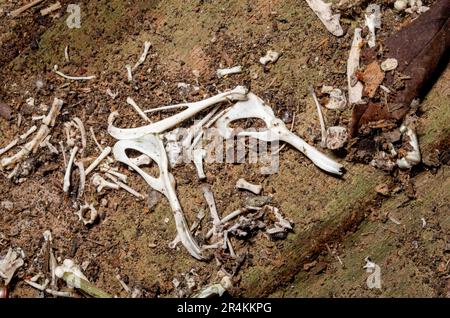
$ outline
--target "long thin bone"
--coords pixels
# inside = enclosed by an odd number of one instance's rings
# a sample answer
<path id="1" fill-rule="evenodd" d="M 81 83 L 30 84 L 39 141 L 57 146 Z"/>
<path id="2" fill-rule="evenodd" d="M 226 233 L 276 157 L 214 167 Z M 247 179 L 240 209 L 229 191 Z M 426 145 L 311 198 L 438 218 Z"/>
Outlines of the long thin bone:
<path id="1" fill-rule="evenodd" d="M 127 64 L 125 67 L 127 71 L 127 78 L 130 83 L 133 79 L 132 74 L 132 70 L 131 66 Z"/>
<path id="2" fill-rule="evenodd" d="M 75 164 L 77 167 L 79 171 L 80 179 L 80 181 L 78 189 L 78 193 L 77 197 L 80 198 L 81 198 L 84 192 L 85 185 L 86 181 L 86 176 L 83 162 L 81 161 L 76 161 Z"/>
<path id="3" fill-rule="evenodd" d="M 19 141 L 22 140 L 26 139 L 27 137 L 37 130 L 37 126 L 33 125 L 28 131 L 21 135 L 17 138 L 12 141 L 6 146 L 5 147 L 0 149 L 0 155 L 4 154 L 18 144 Z"/>
<path id="4" fill-rule="evenodd" d="M 240 209 L 239 209 L 232 212 L 221 219 L 219 225 L 225 224 L 234 218 L 248 211 L 250 209 L 244 208 Z M 210 239 L 211 237 L 214 233 L 214 229 L 210 229 L 207 233 L 205 237 L 206 239 Z"/>
<path id="5" fill-rule="evenodd" d="M 75 146 L 72 150 L 69 160 L 66 170 L 64 178 L 63 191 L 67 193 L 69 189 L 70 185 L 70 183 L 71 171 L 75 156 L 79 148 L 77 147 L 79 146 Z"/>
<path id="6" fill-rule="evenodd" d="M 268 129 L 261 132 L 240 132 L 237 136 L 250 136 L 268 142 L 280 140 L 290 144 L 305 155 L 317 166 L 327 172 L 338 175 L 343 175 L 343 166 L 325 155 L 312 146 L 308 144 L 302 139 L 287 129 L 283 121 L 275 117 L 272 109 L 268 106 L 258 97 L 252 93 L 248 93 L 248 101 L 239 101 L 217 121 L 216 125 L 220 134 L 228 140 L 232 135 L 232 129 L 228 126 L 234 120 L 246 118 L 258 118 L 263 120 L 266 124 Z"/>
<path id="7" fill-rule="evenodd" d="M 25 11 L 34 6 L 42 2 L 44 0 L 35 0 L 15 10 L 10 13 L 10 16 L 15 18 Z"/>
<path id="8" fill-rule="evenodd" d="M 313 87 L 311 86 L 309 86 L 309 88 L 316 106 L 319 118 L 319 120 L 321 128 L 321 147 L 324 148 L 326 147 L 326 142 L 327 136 L 326 125 L 325 127 L 324 117 L 321 108 L 321 106 L 318 100 Z"/>
<path id="9" fill-rule="evenodd" d="M 348 86 L 349 104 L 362 103 L 362 98 L 363 84 L 355 78 L 355 73 L 359 67 L 360 54 L 363 41 L 361 35 L 361 28 L 356 28 L 354 32 L 354 36 L 348 58 L 347 63 L 347 76 Z"/>
<path id="10" fill-rule="evenodd" d="M 129 140 L 122 140 L 117 142 L 113 149 L 113 153 L 116 160 L 129 166 L 139 173 L 149 185 L 152 188 L 166 196 L 172 209 L 174 216 L 177 231 L 182 243 L 192 256 L 200 260 L 204 258 L 201 250 L 191 233 L 184 217 L 182 209 L 177 197 L 175 189 L 174 179 L 168 168 L 168 161 L 164 146 L 160 137 L 153 135 L 147 135 L 139 139 Z M 132 149 L 140 152 L 150 157 L 158 165 L 160 173 L 158 178 L 152 177 L 136 165 L 126 154 L 126 149 Z"/>
<path id="11" fill-rule="evenodd" d="M 369 47 L 373 48 L 376 44 L 376 28 L 380 29 L 381 25 L 381 19 L 380 6 L 376 4 L 371 4 L 367 7 L 365 17 L 365 25 L 368 27 L 369 31 L 368 38 L 367 36 Z"/>
<path id="12" fill-rule="evenodd" d="M 144 50 L 142 54 L 139 59 L 133 67 L 132 69 L 133 71 L 143 63 L 144 63 L 147 56 L 149 50 L 151 46 L 151 43 L 147 41 L 145 41 L 144 44 Z"/>
<path id="13" fill-rule="evenodd" d="M 81 136 L 82 148 L 83 150 L 86 149 L 87 142 L 86 137 L 86 131 L 83 123 L 80 118 L 76 117 L 74 117 L 73 120 L 77 126 L 80 131 Z"/>
<path id="14" fill-rule="evenodd" d="M 80 80 L 78 81 L 86 80 L 90 80 L 95 78 L 95 76 L 94 75 L 90 76 L 70 76 L 63 73 L 59 71 L 58 70 L 58 65 L 55 65 L 54 68 L 54 72 L 58 75 L 66 79 L 73 80 Z"/>
<path id="15" fill-rule="evenodd" d="M 139 198 L 140 199 L 145 199 L 145 196 L 141 194 L 127 185 L 118 180 L 115 176 L 107 172 L 104 174 L 116 184 L 120 187 L 128 192 L 133 195 Z"/>
<path id="16" fill-rule="evenodd" d="M 236 188 L 241 189 L 247 190 L 255 194 L 260 194 L 262 190 L 262 186 L 260 185 L 252 184 L 244 179 L 242 178 L 240 178 L 236 183 Z"/>
<path id="17" fill-rule="evenodd" d="M 127 98 L 126 102 L 134 108 L 134 109 L 139 115 L 142 118 L 146 121 L 150 123 L 152 122 L 142 110 L 131 97 L 127 97 Z"/>
<path id="18" fill-rule="evenodd" d="M 101 152 L 103 151 L 103 147 L 100 144 L 96 138 L 94 131 L 92 126 L 91 125 L 90 130 L 91 134 L 94 141 L 96 145 Z"/>
<path id="19" fill-rule="evenodd" d="M 85 172 L 86 174 L 86 176 L 96 168 L 100 162 L 104 159 L 110 154 L 112 149 L 109 146 L 105 148 L 101 153 L 88 167 Z"/>
<path id="20" fill-rule="evenodd" d="M 161 133 L 171 128 L 172 128 L 188 119 L 205 109 L 215 104 L 231 100 L 246 100 L 247 89 L 241 86 L 238 86 L 234 89 L 198 102 L 182 104 L 180 105 L 187 107 L 187 109 L 172 116 L 146 126 L 127 129 L 119 128 L 112 125 L 112 117 L 109 121 L 108 131 L 110 135 L 119 140 L 126 139 L 132 139 L 139 138 L 148 134 L 155 133 Z"/>
<path id="21" fill-rule="evenodd" d="M 217 227 L 220 223 L 220 219 L 217 210 L 213 193 L 210 188 L 208 184 L 203 184 L 201 187 L 202 190 L 210 211 L 213 222 L 213 226 L 216 230 L 218 228 Z"/>
<path id="22" fill-rule="evenodd" d="M 50 131 L 50 127 L 54 125 L 56 118 L 60 111 L 63 104 L 63 101 L 57 98 L 55 98 L 51 108 L 47 116 L 43 119 L 43 123 L 31 141 L 24 145 L 22 149 L 17 153 L 11 157 L 5 158 L 0 161 L 0 167 L 5 168 L 14 165 L 25 157 L 31 152 L 35 153 L 42 142 L 47 136 Z"/>
<path id="23" fill-rule="evenodd" d="M 106 181 L 103 177 L 99 176 L 101 175 L 97 173 L 95 174 L 94 174 L 91 180 L 93 185 L 97 188 L 97 192 L 101 192 L 104 188 L 115 189 L 119 189 L 119 187 L 117 184 L 110 182 Z"/>

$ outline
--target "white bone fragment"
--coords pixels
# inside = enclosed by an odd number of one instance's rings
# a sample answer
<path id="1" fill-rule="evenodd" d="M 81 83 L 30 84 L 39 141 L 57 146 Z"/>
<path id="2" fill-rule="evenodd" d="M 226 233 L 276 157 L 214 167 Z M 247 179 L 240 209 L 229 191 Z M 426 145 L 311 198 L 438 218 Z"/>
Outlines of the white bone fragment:
<path id="1" fill-rule="evenodd" d="M 409 169 L 421 162 L 421 157 L 418 140 L 416 133 L 410 128 L 405 125 L 402 125 L 399 130 L 409 138 L 409 143 L 413 149 L 406 154 L 403 158 L 397 160 L 396 162 L 399 168 L 404 169 Z"/>
<path id="2" fill-rule="evenodd" d="M 83 162 L 81 161 L 76 161 L 75 164 L 77 167 L 79 172 L 80 178 L 80 182 L 79 184 L 77 197 L 80 198 L 82 197 L 84 192 L 86 180 L 86 176 Z"/>
<path id="3" fill-rule="evenodd" d="M 229 124 L 237 119 L 252 118 L 258 118 L 263 120 L 266 124 L 268 129 L 260 132 L 246 131 L 238 133 L 238 136 L 247 136 L 256 138 L 268 142 L 279 141 L 283 141 L 290 144 L 304 154 L 318 167 L 328 172 L 338 175 L 342 175 L 344 171 L 342 165 L 331 159 L 307 143 L 302 139 L 287 129 L 283 121 L 275 116 L 272 109 L 268 106 L 258 97 L 252 93 L 247 93 L 248 101 L 239 101 L 226 112 L 216 123 L 219 132 L 224 138 L 229 139 L 232 135 L 232 129 L 229 128 Z"/>
<path id="4" fill-rule="evenodd" d="M 332 14 L 331 7 L 331 3 L 326 3 L 321 0 L 306 0 L 311 9 L 312 9 L 322 22 L 328 31 L 334 35 L 338 37 L 343 36 L 344 32 L 340 24 L 340 14 Z"/>
<path id="5" fill-rule="evenodd" d="M 36 283 L 36 282 L 32 280 L 33 278 L 37 278 L 35 277 L 39 275 L 37 275 L 35 276 L 29 280 L 25 280 L 23 281 L 32 287 L 41 291 L 45 291 L 45 290 L 50 282 L 50 280 L 46 278 L 43 284 Z"/>
<path id="6" fill-rule="evenodd" d="M 133 81 L 132 70 L 131 66 L 127 64 L 126 66 L 125 64 L 125 67 L 127 71 L 127 79 L 129 82 Z"/>
<path id="7" fill-rule="evenodd" d="M 311 85 L 309 88 L 313 98 L 314 102 L 316 106 L 317 112 L 318 113 L 321 130 L 321 147 L 324 148 L 326 147 L 326 143 L 327 135 L 325 123 L 323 114 L 321 108 L 321 106 L 318 100 L 313 87 Z"/>
<path id="8" fill-rule="evenodd" d="M 93 204 L 86 204 L 80 206 L 79 210 L 75 213 L 78 217 L 80 221 L 82 221 L 84 225 L 93 224 L 96 220 L 98 217 L 98 213 Z M 90 213 L 89 214 L 89 217 L 85 217 L 86 212 Z"/>
<path id="9" fill-rule="evenodd" d="M 51 153 L 55 154 L 59 154 L 59 152 L 57 148 L 52 144 L 51 145 L 50 138 L 51 140 L 51 135 L 49 135 L 44 141 L 45 146 L 47 146 L 47 147 Z"/>
<path id="10" fill-rule="evenodd" d="M 425 228 L 427 224 L 426 220 L 424 220 L 426 219 L 422 217 L 422 218 L 419 219 L 422 221 L 422 228 Z"/>
<path id="11" fill-rule="evenodd" d="M 67 45 L 64 50 L 64 54 L 66 62 L 70 62 L 69 52 L 69 48 Z"/>
<path id="12" fill-rule="evenodd" d="M 130 160 L 134 165 L 138 166 L 147 165 L 151 163 L 151 161 L 150 157 L 144 154 L 141 155 L 135 158 L 130 158 Z"/>
<path id="13" fill-rule="evenodd" d="M 23 281 L 32 287 L 41 291 L 45 291 L 45 290 L 50 282 L 50 280 L 46 279 L 44 282 L 44 284 L 39 284 L 31 280 L 26 280 L 26 279 Z"/>
<path id="14" fill-rule="evenodd" d="M 47 230 L 43 232 L 43 236 L 45 241 L 46 246 L 49 252 L 49 263 L 51 278 L 51 285 L 52 287 L 56 287 L 56 277 L 55 270 L 57 265 L 55 256 L 54 256 L 52 243 L 53 245 L 53 241 L 52 235 L 50 230 Z"/>
<path id="15" fill-rule="evenodd" d="M 227 237 L 226 241 L 229 252 L 231 257 L 236 258 L 236 255 L 232 246 L 231 241 L 228 237 Z M 226 233 L 228 233 L 227 231 Z"/>
<path id="16" fill-rule="evenodd" d="M 271 206 L 268 206 L 269 208 L 274 214 L 277 220 L 278 221 L 274 223 L 284 229 L 292 230 L 292 222 L 284 218 L 279 211 L 279 209 L 275 207 Z"/>
<path id="17" fill-rule="evenodd" d="M 58 266 L 55 271 L 58 278 L 63 278 L 64 274 L 66 273 L 70 273 L 74 275 L 75 277 L 89 281 L 86 277 L 81 271 L 80 267 L 73 262 L 73 261 L 69 259 L 65 259 L 62 265 Z M 75 280 L 68 280 L 67 283 L 69 287 L 81 288 L 80 287 L 79 281 Z"/>
<path id="18" fill-rule="evenodd" d="M 34 121 L 36 121 L 41 120 L 45 118 L 45 115 L 42 115 L 38 116 L 32 116 L 31 120 Z"/>
<path id="19" fill-rule="evenodd" d="M 21 150 L 11 157 L 5 158 L 0 161 L 0 167 L 4 167 L 3 168 L 11 166 L 24 159 L 30 152 L 34 153 L 42 142 L 48 135 L 50 130 L 48 126 L 42 124 L 40 128 L 32 140 L 23 146 Z"/>
<path id="20" fill-rule="evenodd" d="M 97 140 L 92 126 L 90 128 L 90 132 L 93 139 L 96 145 L 100 151 L 101 153 L 103 150 L 103 148 Z"/>
<path id="21" fill-rule="evenodd" d="M 92 285 L 83 274 L 79 266 L 69 259 L 65 259 L 62 265 L 58 266 L 55 271 L 57 277 L 64 280 L 69 288 L 76 288 L 82 290 L 84 293 L 96 298 L 111 298 L 112 296 Z"/>
<path id="22" fill-rule="evenodd" d="M 380 6 L 376 4 L 371 4 L 367 7 L 365 17 L 365 24 L 368 28 L 369 29 L 369 33 L 367 39 L 369 47 L 373 48 L 376 44 L 376 29 L 382 28 L 381 27 L 381 15 Z"/>
<path id="23" fill-rule="evenodd" d="M 349 104 L 357 104 L 362 102 L 362 98 L 363 84 L 355 78 L 355 73 L 359 68 L 359 63 L 361 48 L 363 41 L 361 35 L 361 28 L 356 28 L 354 32 L 354 36 L 349 54 L 347 62 L 347 76 L 348 86 Z"/>
<path id="24" fill-rule="evenodd" d="M 118 141 L 115 145 L 113 151 L 115 159 L 129 166 L 142 176 L 149 186 L 165 195 L 169 202 L 173 212 L 178 235 L 182 243 L 192 256 L 200 260 L 204 258 L 201 250 L 191 233 L 184 217 L 182 209 L 177 197 L 175 189 L 175 181 L 172 174 L 168 171 L 168 162 L 163 143 L 159 136 L 151 135 L 147 135 L 138 139 Z M 126 149 L 133 149 L 142 153 L 150 157 L 159 166 L 160 174 L 158 178 L 154 178 L 141 169 L 130 160 L 126 153 Z"/>
<path id="25" fill-rule="evenodd" d="M 144 63 L 147 56 L 149 50 L 151 46 L 151 43 L 147 41 L 145 41 L 144 44 L 144 50 L 142 54 L 139 59 L 133 67 L 132 69 L 133 71 L 142 64 Z"/>
<path id="26" fill-rule="evenodd" d="M 128 286 L 121 278 L 119 274 L 118 275 L 117 273 L 116 278 L 119 282 L 122 287 L 127 293 L 131 293 L 131 289 Z"/>
<path id="27" fill-rule="evenodd" d="M 179 105 L 188 108 L 172 116 L 146 126 L 127 129 L 119 128 L 112 125 L 113 121 L 116 115 L 113 112 L 108 119 L 109 124 L 108 131 L 110 135 L 119 140 L 126 139 L 132 139 L 139 138 L 148 134 L 155 133 L 161 133 L 183 122 L 198 113 L 215 104 L 231 100 L 246 100 L 247 89 L 241 86 L 238 86 L 232 90 L 222 93 L 198 102 L 181 104 Z"/>
<path id="28" fill-rule="evenodd" d="M 138 105 L 135 102 L 131 97 L 127 97 L 127 103 L 133 107 L 134 109 L 139 115 L 142 118 L 146 121 L 150 123 L 151 123 L 151 121 Z"/>
<path id="29" fill-rule="evenodd" d="M 344 146 L 348 139 L 348 133 L 347 128 L 339 126 L 332 126 L 327 129 L 326 138 L 326 147 L 329 149 L 334 150 L 342 148 Z"/>
<path id="30" fill-rule="evenodd" d="M 2 148 L 0 148 L 0 156 L 7 152 L 15 146 L 16 146 L 19 141 L 19 139 L 15 138 L 17 139 L 15 139 L 9 143 L 9 144 Z"/>
<path id="31" fill-rule="evenodd" d="M 109 147 L 104 148 L 100 155 L 89 165 L 85 172 L 86 174 L 86 176 L 96 168 L 102 160 L 106 158 L 111 152 L 111 147 L 107 146 Z"/>
<path id="32" fill-rule="evenodd" d="M 63 157 L 64 166 L 67 167 L 67 160 L 64 148 L 63 142 L 61 140 L 59 143 Z"/>
<path id="33" fill-rule="evenodd" d="M 232 212 L 220 220 L 219 226 L 220 225 L 224 224 L 235 218 L 243 213 L 248 211 L 250 209 L 244 208 L 240 209 L 239 209 Z M 207 233 L 205 237 L 206 239 L 210 239 L 213 234 L 214 234 L 214 230 L 212 229 L 210 229 Z"/>
<path id="34" fill-rule="evenodd" d="M 249 183 L 249 182 L 242 178 L 240 178 L 236 183 L 236 188 L 241 189 L 247 190 L 255 194 L 260 194 L 262 190 L 262 186 Z"/>
<path id="35" fill-rule="evenodd" d="M 145 196 L 141 194 L 127 185 L 117 180 L 114 176 L 107 172 L 107 173 L 104 174 L 109 178 L 116 184 L 121 188 L 140 199 L 145 199 Z"/>
<path id="36" fill-rule="evenodd" d="M 65 122 L 64 125 L 64 130 L 66 137 L 66 143 L 68 147 L 72 147 L 75 146 L 76 140 L 76 133 L 75 129 L 77 126 L 72 122 Z"/>
<path id="37" fill-rule="evenodd" d="M 80 118 L 76 117 L 74 117 L 73 120 L 80 131 L 81 136 L 82 148 L 83 150 L 86 149 L 87 142 L 86 137 L 86 131 L 83 123 Z"/>
<path id="38" fill-rule="evenodd" d="M 54 68 L 54 72 L 58 75 L 66 79 L 73 80 L 90 80 L 95 78 L 95 76 L 94 75 L 90 76 L 73 76 L 67 75 L 59 71 L 58 70 L 58 65 L 55 65 Z"/>
<path id="39" fill-rule="evenodd" d="M 104 164 L 100 166 L 100 171 L 103 172 L 108 173 L 115 177 L 116 178 L 120 179 L 122 182 L 127 183 L 127 175 L 123 174 L 112 168 L 107 165 L 108 164 Z"/>
<path id="40" fill-rule="evenodd" d="M 41 15 L 41 16 L 45 16 L 52 12 L 57 10 L 61 8 L 61 4 L 59 1 L 51 5 L 46 8 L 45 8 L 40 11 Z"/>
<path id="41" fill-rule="evenodd" d="M 390 89 L 383 85 L 378 86 L 385 92 L 389 94 L 393 92 L 390 90 Z"/>
<path id="42" fill-rule="evenodd" d="M 59 291 L 52 289 L 47 288 L 46 287 L 45 292 L 53 296 L 58 297 L 73 298 L 77 298 L 76 294 L 72 292 L 68 291 Z"/>
<path id="43" fill-rule="evenodd" d="M 208 184 L 203 184 L 201 187 L 202 190 L 210 211 L 213 222 L 213 225 L 216 229 L 219 224 L 220 224 L 220 220 L 215 203 L 214 195 L 213 194 Z"/>
<path id="44" fill-rule="evenodd" d="M 389 71 L 395 70 L 398 66 L 398 61 L 394 58 L 388 58 L 382 62 L 380 66 L 382 70 L 386 72 Z"/>
<path id="45" fill-rule="evenodd" d="M 69 160 L 66 170 L 64 178 L 63 189 L 63 191 L 67 193 L 69 190 L 70 185 L 71 171 L 75 156 L 79 148 L 76 145 L 72 150 Z"/>
<path id="46" fill-rule="evenodd" d="M 64 102 L 63 101 L 63 100 L 56 98 L 55 97 L 51 107 L 51 108 L 47 116 L 42 120 L 43 124 L 49 126 L 49 127 L 53 127 L 55 124 L 56 119 L 60 112 Z"/>
<path id="47" fill-rule="evenodd" d="M 346 108 L 347 104 L 347 100 L 344 93 L 340 89 L 331 87 L 332 86 L 323 86 L 321 92 L 329 95 L 329 100 L 327 104 L 324 106 L 328 109 L 335 110 L 343 110 Z"/>
<path id="48" fill-rule="evenodd" d="M 94 174 L 91 180 L 93 185 L 96 187 L 97 192 L 101 192 L 104 188 L 117 189 L 119 189 L 119 185 L 116 184 L 111 182 L 106 181 L 106 180 L 97 173 L 95 174 Z"/>
<path id="49" fill-rule="evenodd" d="M 394 8 L 398 11 L 402 11 L 406 9 L 408 4 L 408 1 L 406 0 L 396 0 L 394 4 Z"/>
<path id="50" fill-rule="evenodd" d="M 228 75 L 237 74 L 242 72 L 242 66 L 239 65 L 234 67 L 222 69 L 218 69 L 216 72 L 218 78 L 221 78 Z"/>
<path id="51" fill-rule="evenodd" d="M 200 210 L 196 217 L 196 221 L 192 224 L 190 228 L 190 232 L 192 233 L 199 227 L 200 223 L 205 216 L 203 209 L 201 210 Z M 169 248 L 173 249 L 176 248 L 177 244 L 181 241 L 178 235 L 177 235 L 174 240 L 170 243 L 169 244 Z M 211 234 L 212 236 L 212 231 Z"/>
<path id="52" fill-rule="evenodd" d="M 214 284 L 204 289 L 194 296 L 196 298 L 210 298 L 216 296 L 217 296 L 221 297 L 226 291 L 226 290 L 231 288 L 232 284 L 231 280 L 228 276 L 224 276 L 219 284 Z"/>
<path id="53" fill-rule="evenodd" d="M 119 92 L 117 90 L 114 94 L 111 90 L 111 89 L 108 88 L 106 91 L 106 94 L 112 98 L 113 100 L 118 96 Z"/>
<path id="54" fill-rule="evenodd" d="M 8 285 L 18 268 L 19 268 L 24 264 L 23 257 L 23 252 L 19 249 L 15 249 L 9 248 L 7 253 L 2 259 L 0 256 L 0 277 L 5 280 L 5 285 Z"/>
<path id="55" fill-rule="evenodd" d="M 193 162 L 196 168 L 198 176 L 200 180 L 205 179 L 206 177 L 203 166 L 203 160 L 206 154 L 206 150 L 201 148 L 198 148 L 193 150 L 192 155 Z"/>
<path id="56" fill-rule="evenodd" d="M 180 108 L 186 108 L 185 104 L 179 104 L 175 105 L 171 105 L 154 108 L 150 109 L 144 110 L 144 113 L 151 113 L 160 111 L 169 110 Z"/>
<path id="57" fill-rule="evenodd" d="M 280 53 L 277 52 L 272 50 L 268 50 L 265 56 L 261 57 L 259 61 L 261 65 L 266 65 L 269 63 L 275 63 L 278 59 L 280 57 Z"/>
<path id="58" fill-rule="evenodd" d="M 28 106 L 33 107 L 35 106 L 35 99 L 32 97 L 30 97 L 26 99 L 26 103 Z"/>

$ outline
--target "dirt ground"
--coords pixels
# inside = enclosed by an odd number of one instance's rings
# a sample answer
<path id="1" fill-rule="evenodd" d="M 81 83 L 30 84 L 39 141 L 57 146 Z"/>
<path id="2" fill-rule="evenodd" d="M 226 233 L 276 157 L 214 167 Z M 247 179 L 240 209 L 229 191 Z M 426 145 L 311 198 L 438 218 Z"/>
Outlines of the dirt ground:
<path id="1" fill-rule="evenodd" d="M 346 32 L 341 38 L 330 35 L 304 1 L 185 0 L 159 1 L 78 1 L 82 12 L 80 29 L 69 29 L 65 23 L 67 5 L 74 2 L 61 0 L 62 9 L 42 18 L 38 11 L 53 2 L 45 1 L 14 19 L 6 14 L 26 2 L 22 1 L 0 1 L 0 101 L 12 107 L 12 117 L 8 120 L 0 117 L 0 143 L 2 147 L 33 125 L 32 116 L 45 114 L 40 104 L 51 105 L 54 96 L 62 98 L 65 104 L 52 133 L 52 143 L 59 148 L 59 141 L 65 141 L 63 123 L 78 116 L 103 145 L 113 146 L 115 141 L 107 132 L 107 118 L 116 109 L 122 116 L 116 124 L 122 127 L 136 127 L 146 124 L 125 101 L 129 95 L 145 109 L 194 100 L 243 84 L 271 105 L 277 115 L 290 125 L 295 114 L 293 131 L 310 143 L 319 146 L 320 128 L 314 104 L 308 90 L 309 83 L 317 87 L 327 85 L 346 89 L 346 63 L 354 29 L 363 19 L 367 1 L 355 1 L 355 6 L 342 12 L 341 22 Z M 298 152 L 288 147 L 281 151 L 279 173 L 271 175 L 260 175 L 259 167 L 251 164 L 209 164 L 205 166 L 207 181 L 214 193 L 219 213 L 223 216 L 241 207 L 251 194 L 236 190 L 234 186 L 239 177 L 263 185 L 264 194 L 272 196 L 272 203 L 295 223 L 294 231 L 284 240 L 270 240 L 261 233 L 249 240 L 231 239 L 239 260 L 223 258 L 223 267 L 230 271 L 240 266 L 229 294 L 239 297 L 450 297 L 450 171 L 449 167 L 450 123 L 450 70 L 446 67 L 418 108 L 418 135 L 424 162 L 407 172 L 386 173 L 367 165 L 346 162 L 341 154 L 331 154 L 344 164 L 347 171 L 343 178 L 335 178 L 320 171 Z M 156 195 L 157 204 L 149 208 L 149 200 L 139 201 L 124 191 L 97 191 L 87 182 L 84 201 L 96 204 L 101 219 L 89 228 L 79 221 L 74 209 L 75 191 L 68 195 L 63 192 L 64 164 L 61 153 L 54 156 L 43 148 L 28 160 L 28 171 L 20 171 L 21 177 L 10 181 L 5 170 L 0 177 L 0 202 L 13 202 L 13 207 L 0 206 L 0 255 L 4 255 L 10 245 L 21 247 L 26 255 L 25 262 L 9 286 L 11 297 L 43 297 L 40 292 L 22 281 L 47 269 L 41 251 L 44 230 L 52 230 L 56 258 L 70 258 L 84 265 L 84 273 L 93 284 L 113 295 L 128 296 L 116 278 L 117 273 L 129 287 L 142 290 L 142 297 L 177 297 L 179 291 L 173 284 L 174 278 L 183 283 L 187 274 L 195 279 L 194 291 L 217 281 L 216 274 L 221 267 L 214 261 L 202 262 L 194 259 L 180 245 L 174 251 L 167 246 L 177 234 L 167 199 Z M 194 166 L 186 165 L 172 171 L 177 182 L 177 193 L 187 218 L 191 224 L 199 211 L 207 209 Z M 397 14 L 392 8 L 393 1 L 374 1 L 383 7 L 383 24 L 378 36 L 386 37 L 411 21 L 411 15 Z M 363 268 L 366 256 L 381 267 L 382 289 L 369 289 L 366 284 L 368 274 Z M 138 60 L 145 40 L 152 43 L 146 62 L 134 72 L 134 82 L 127 82 L 125 66 Z M 128 175 L 128 184 L 141 193 L 156 197 L 141 177 L 120 165 L 120 171 Z M 51 72 L 55 63 L 66 74 L 96 75 L 95 80 L 80 82 L 68 81 Z M 351 113 L 349 109 L 343 112 L 325 111 L 328 123 L 348 124 Z M 257 62 L 270 48 L 282 54 L 276 63 L 265 68 Z M 245 72 L 220 79 L 215 74 L 217 68 L 241 65 Z M 89 133 L 83 162 L 89 163 L 100 154 Z M 199 86 L 199 91 L 182 92 L 176 85 L 180 82 Z M 397 190 L 382 196 L 375 189 L 384 183 Z M 64 49 L 69 46 L 70 62 L 64 60 Z M 107 88 L 119 95 L 114 100 L 106 94 Z M 34 97 L 36 107 L 26 104 L 28 97 Z M 209 230 L 204 221 L 202 231 Z M 435 1 L 423 1 L 426 6 Z"/>

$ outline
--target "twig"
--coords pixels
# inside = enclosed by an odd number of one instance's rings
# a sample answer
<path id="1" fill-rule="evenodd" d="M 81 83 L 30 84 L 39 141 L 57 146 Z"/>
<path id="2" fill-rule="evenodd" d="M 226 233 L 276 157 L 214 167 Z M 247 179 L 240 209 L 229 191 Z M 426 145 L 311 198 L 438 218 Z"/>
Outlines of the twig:
<path id="1" fill-rule="evenodd" d="M 11 12 L 10 15 L 11 16 L 15 18 L 16 17 L 25 11 L 32 7 L 37 5 L 43 1 L 44 0 L 35 0 L 30 3 L 23 6 Z"/>

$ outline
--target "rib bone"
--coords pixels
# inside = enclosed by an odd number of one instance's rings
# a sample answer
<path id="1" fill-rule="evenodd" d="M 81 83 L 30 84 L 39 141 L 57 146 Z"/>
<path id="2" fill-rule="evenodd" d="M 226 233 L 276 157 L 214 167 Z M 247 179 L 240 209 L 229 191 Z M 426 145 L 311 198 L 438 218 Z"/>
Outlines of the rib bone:
<path id="1" fill-rule="evenodd" d="M 146 126 L 127 129 L 119 128 L 112 125 L 113 117 L 110 117 L 108 129 L 109 134 L 118 140 L 127 139 L 132 139 L 139 138 L 148 134 L 155 133 L 161 133 L 173 127 L 190 118 L 196 114 L 215 104 L 230 100 L 246 100 L 247 89 L 241 86 L 237 86 L 235 89 L 217 95 L 201 101 L 192 103 L 180 104 L 180 108 L 182 106 L 188 108 L 172 116 Z"/>

